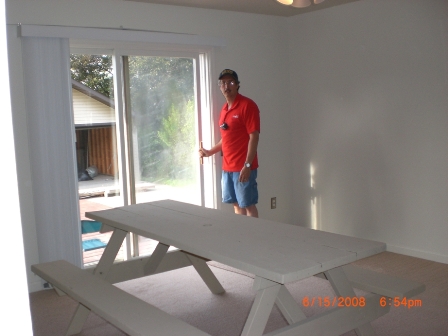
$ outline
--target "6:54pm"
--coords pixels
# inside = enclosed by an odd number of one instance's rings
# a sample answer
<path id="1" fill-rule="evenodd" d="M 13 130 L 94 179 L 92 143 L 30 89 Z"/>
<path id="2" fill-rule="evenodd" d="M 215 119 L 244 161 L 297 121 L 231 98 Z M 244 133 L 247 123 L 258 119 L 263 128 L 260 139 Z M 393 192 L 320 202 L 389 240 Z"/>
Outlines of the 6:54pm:
<path id="1" fill-rule="evenodd" d="M 383 307 L 387 306 L 402 307 L 406 307 L 409 309 L 415 307 L 421 307 L 422 305 L 422 300 L 418 299 L 408 299 L 405 297 L 396 297 L 392 298 L 384 296 L 380 298 L 380 306 Z"/>

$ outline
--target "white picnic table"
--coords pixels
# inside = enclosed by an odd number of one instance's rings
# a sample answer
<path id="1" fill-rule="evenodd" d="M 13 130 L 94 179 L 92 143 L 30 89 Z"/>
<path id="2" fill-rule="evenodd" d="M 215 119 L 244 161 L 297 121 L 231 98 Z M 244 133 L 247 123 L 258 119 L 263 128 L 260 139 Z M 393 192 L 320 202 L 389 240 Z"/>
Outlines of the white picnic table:
<path id="1" fill-rule="evenodd" d="M 241 335 L 262 335 L 272 308 L 276 304 L 290 325 L 269 335 L 337 335 L 353 329 L 360 335 L 374 335 L 370 322 L 389 311 L 379 305 L 379 295 L 370 294 L 361 300 L 353 300 L 356 295 L 341 266 L 385 251 L 386 247 L 384 243 L 315 230 L 298 226 L 227 213 L 222 211 L 169 200 L 163 200 L 86 213 L 87 217 L 101 222 L 114 232 L 94 274 L 113 283 L 122 280 L 185 266 L 185 259 L 194 266 L 213 293 L 222 293 L 224 289 L 208 267 L 206 260 L 213 260 L 255 275 L 253 288 L 256 292 L 256 297 Z M 320 274 L 324 273 L 339 297 L 351 303 L 349 307 L 332 307 L 320 315 L 307 318 L 284 284 Z M 158 245 L 152 256 L 142 266 L 130 265 L 121 268 L 113 261 L 126 235 L 130 232 L 159 241 Z M 169 257 L 167 251 L 170 246 L 175 246 L 181 253 Z"/>
<path id="2" fill-rule="evenodd" d="M 267 335 L 287 336 L 302 335 L 312 336 L 339 335 L 354 329 L 358 335 L 366 336 L 375 334 L 370 322 L 387 313 L 391 309 L 387 302 L 409 298 L 423 292 L 426 288 L 423 284 L 355 266 L 352 262 L 383 252 L 387 248 L 384 243 L 315 230 L 307 228 L 239 215 L 170 200 L 163 200 L 86 213 L 86 217 L 102 222 L 102 232 L 114 231 L 96 268 L 82 269 L 64 260 L 59 260 L 32 265 L 31 270 L 54 286 L 58 292 L 67 294 L 79 303 L 65 336 L 80 334 L 90 312 L 94 312 L 131 336 L 162 336 L 171 335 L 192 336 L 209 335 L 203 331 L 118 288 L 113 284 L 189 266 L 193 266 L 213 294 L 226 292 L 206 262 L 212 260 L 254 274 L 253 290 L 257 292 L 253 304 L 242 331 L 241 336 L 262 336 L 274 303 L 290 325 L 271 332 Z M 331 300 L 325 297 L 314 297 L 305 302 L 296 302 L 285 285 L 312 276 L 327 278 L 337 296 Z M 159 241 L 151 256 L 142 256 L 119 262 L 115 260 L 123 241 L 130 232 Z M 327 308 L 324 312 L 307 318 L 300 306 L 319 305 Z M 364 296 L 357 296 L 354 287 L 369 292 Z"/>

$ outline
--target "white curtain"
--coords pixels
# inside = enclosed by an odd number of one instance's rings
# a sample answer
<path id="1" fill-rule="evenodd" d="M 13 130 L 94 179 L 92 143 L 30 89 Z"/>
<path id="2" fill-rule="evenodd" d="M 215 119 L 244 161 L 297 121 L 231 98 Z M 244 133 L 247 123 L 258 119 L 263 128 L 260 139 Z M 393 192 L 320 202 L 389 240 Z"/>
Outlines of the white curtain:
<path id="1" fill-rule="evenodd" d="M 71 92 L 70 71 L 70 55 L 69 40 L 65 38 L 22 37 L 23 64 L 24 74 L 28 130 L 32 179 L 32 184 L 39 256 L 39 262 L 45 262 L 61 259 L 65 260 L 82 267 L 81 239 L 79 217 L 75 145 Z"/>

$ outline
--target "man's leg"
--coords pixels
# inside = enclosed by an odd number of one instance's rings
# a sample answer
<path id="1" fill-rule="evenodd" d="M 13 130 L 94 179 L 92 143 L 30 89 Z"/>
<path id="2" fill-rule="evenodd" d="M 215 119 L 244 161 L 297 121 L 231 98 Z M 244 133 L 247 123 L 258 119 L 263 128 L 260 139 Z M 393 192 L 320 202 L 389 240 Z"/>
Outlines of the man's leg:
<path id="1" fill-rule="evenodd" d="M 257 170 L 252 170 L 249 181 L 243 183 L 238 181 L 239 177 L 239 174 L 236 174 L 236 178 L 234 181 L 235 193 L 238 203 L 234 203 L 234 209 L 236 214 L 245 215 L 258 218 L 258 211 L 256 205 L 258 202 L 258 192 L 256 179 L 257 177 Z"/>
<path id="2" fill-rule="evenodd" d="M 243 208 L 239 207 L 238 203 L 234 203 L 233 206 L 234 206 L 234 210 L 236 214 L 245 215 L 258 218 L 258 211 L 256 207 L 256 205 L 252 205 L 245 208 Z"/>
<path id="3" fill-rule="evenodd" d="M 246 215 L 249 216 L 258 218 L 258 211 L 256 206 L 255 204 L 250 206 L 249 205 L 246 209 L 245 207 L 246 213 Z"/>
<path id="4" fill-rule="evenodd" d="M 256 180 L 257 174 L 256 170 L 251 173 L 250 182 L 243 183 L 239 182 L 239 173 L 231 173 L 223 171 L 222 176 L 222 181 L 223 203 L 232 203 L 234 207 L 234 211 L 236 214 L 245 215 L 258 218 L 258 211 L 255 204 L 258 202 L 258 193 Z M 252 204 L 246 207 L 240 207 L 237 201 L 237 199 L 244 204 Z"/>
<path id="5" fill-rule="evenodd" d="M 233 203 L 234 209 L 235 214 L 244 215 L 246 215 L 246 208 L 243 208 L 239 207 L 238 203 Z"/>

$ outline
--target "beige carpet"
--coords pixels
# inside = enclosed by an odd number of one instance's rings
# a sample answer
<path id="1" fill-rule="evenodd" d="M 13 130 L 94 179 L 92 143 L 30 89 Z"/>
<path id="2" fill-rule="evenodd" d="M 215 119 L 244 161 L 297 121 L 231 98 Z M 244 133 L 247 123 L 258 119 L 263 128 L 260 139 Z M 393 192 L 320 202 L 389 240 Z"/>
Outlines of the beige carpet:
<path id="1" fill-rule="evenodd" d="M 222 295 L 212 294 L 192 267 L 118 284 L 117 286 L 212 335 L 236 336 L 240 335 L 254 298 L 252 287 L 252 276 L 239 271 L 211 261 L 210 267 L 227 291 Z M 371 323 L 378 336 L 448 336 L 448 265 L 387 252 L 356 262 L 360 266 L 424 283 L 428 286 L 425 292 L 413 299 L 422 299 L 422 306 L 413 308 L 391 307 L 391 312 Z M 68 297 L 60 297 L 51 289 L 30 294 L 34 336 L 49 336 L 64 335 L 76 306 L 75 302 Z M 305 296 L 312 297 L 335 296 L 327 280 L 314 277 L 286 285 L 299 304 Z M 125 334 L 95 315 L 91 313 L 80 336 L 116 336 Z M 265 333 L 287 325 L 277 308 L 273 309 Z M 302 308 L 307 317 L 329 308 L 315 306 Z M 345 334 L 347 336 L 356 334 L 352 331 Z"/>

